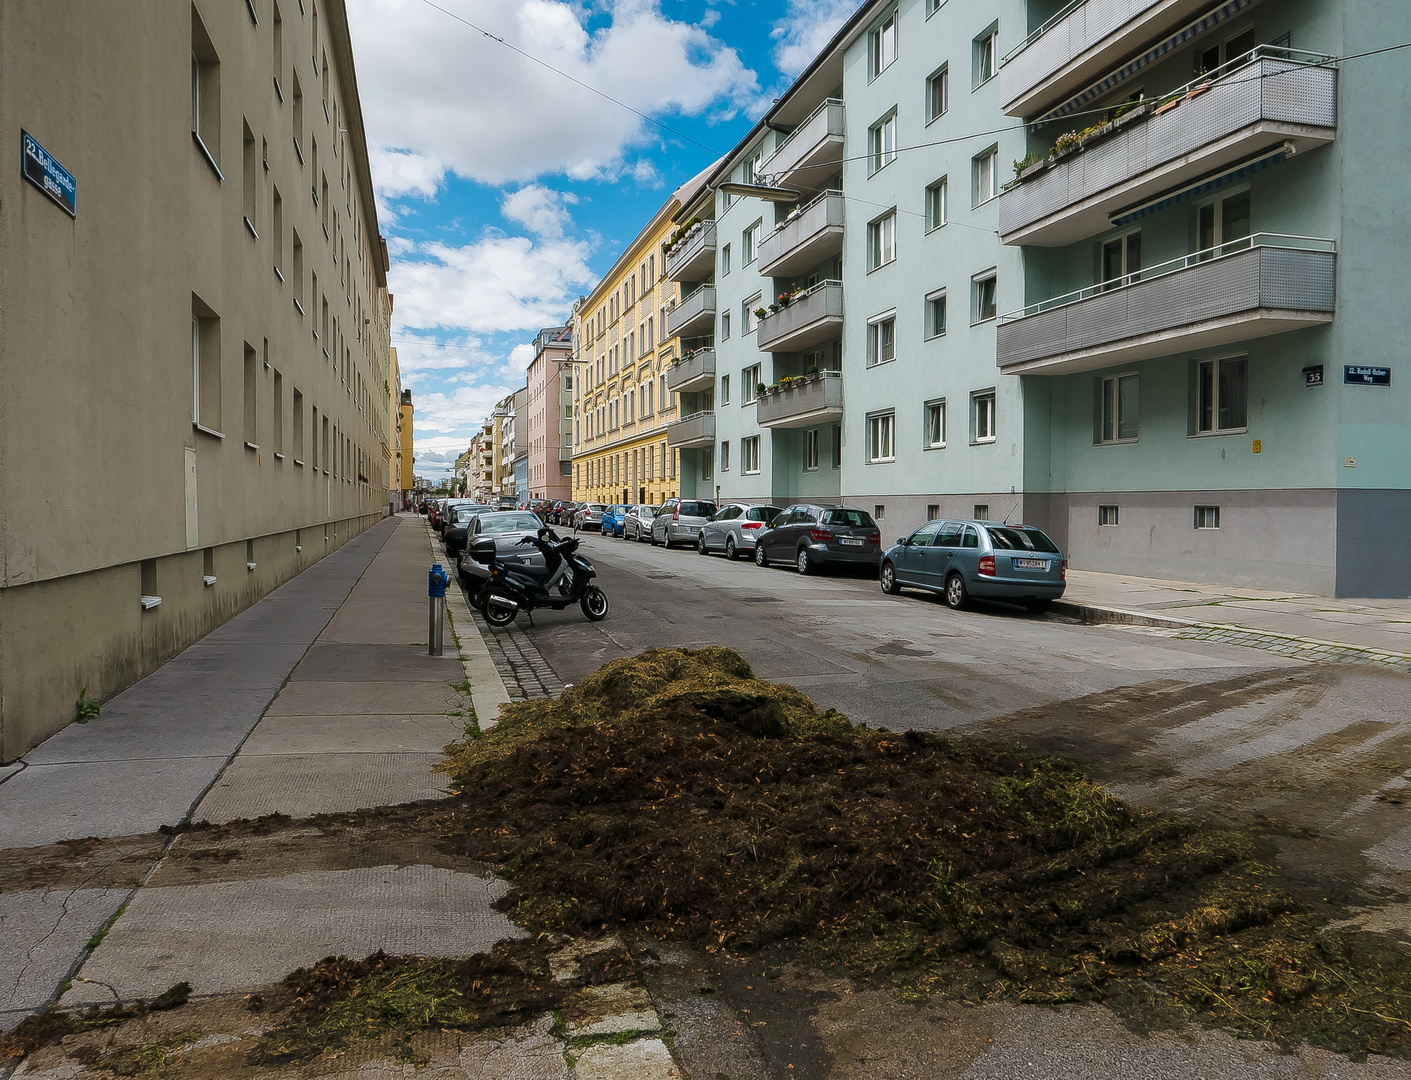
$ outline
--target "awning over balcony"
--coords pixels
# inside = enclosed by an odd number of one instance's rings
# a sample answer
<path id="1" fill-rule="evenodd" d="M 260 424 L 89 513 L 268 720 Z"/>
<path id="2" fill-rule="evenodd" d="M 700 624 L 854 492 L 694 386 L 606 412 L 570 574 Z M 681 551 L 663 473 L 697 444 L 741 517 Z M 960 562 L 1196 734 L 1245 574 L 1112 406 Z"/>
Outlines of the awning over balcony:
<path id="1" fill-rule="evenodd" d="M 1175 205 L 1202 197 L 1222 188 L 1239 182 L 1256 173 L 1285 161 L 1290 156 L 1287 148 L 1282 146 L 1278 149 L 1267 152 L 1202 181 L 1180 188 L 1143 205 L 1130 209 L 1110 218 L 1111 226 L 1123 227 Z"/>

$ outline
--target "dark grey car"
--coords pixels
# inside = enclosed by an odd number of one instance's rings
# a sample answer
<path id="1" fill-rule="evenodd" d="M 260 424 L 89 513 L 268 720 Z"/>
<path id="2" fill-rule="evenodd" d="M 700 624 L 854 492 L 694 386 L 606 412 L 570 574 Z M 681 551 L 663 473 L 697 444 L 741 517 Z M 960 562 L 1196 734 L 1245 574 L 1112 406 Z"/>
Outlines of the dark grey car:
<path id="1" fill-rule="evenodd" d="M 470 557 L 468 549 L 476 540 L 493 537 L 496 547 L 497 558 L 504 561 L 536 566 L 544 566 L 544 557 L 534 546 L 519 546 L 519 540 L 527 536 L 535 536 L 544 525 L 537 515 L 529 511 L 512 510 L 479 513 L 471 523 L 466 545 L 459 555 L 457 566 L 460 582 L 468 589 L 476 589 L 489 575 L 489 567 Z"/>
<path id="2" fill-rule="evenodd" d="M 701 529 L 697 539 L 697 549 L 700 554 L 722 551 L 732 560 L 743 554 L 752 555 L 758 537 L 781 511 L 777 506 L 732 503 L 721 507 L 717 512 Z"/>
<path id="3" fill-rule="evenodd" d="M 1045 611 L 1053 600 L 1062 596 L 1066 586 L 1066 562 L 1056 544 L 1041 530 L 1025 525 L 969 520 L 941 520 L 928 523 L 887 550 L 882 556 L 880 580 L 883 591 L 895 595 L 905 586 L 914 586 L 942 593 L 948 605 L 957 610 L 966 607 L 971 596 L 1020 603 L 1034 613 Z"/>
<path id="4" fill-rule="evenodd" d="M 458 505 L 451 506 L 448 512 L 447 524 L 442 534 L 445 550 L 448 557 L 455 559 L 464 548 L 469 527 L 477 515 L 495 509 L 487 505 Z"/>
<path id="5" fill-rule="evenodd" d="M 795 504 L 778 515 L 760 537 L 755 546 L 755 565 L 766 566 L 772 561 L 790 562 L 803 575 L 829 565 L 857 565 L 876 567 L 881 553 L 880 530 L 870 514 L 860 509 L 816 504 Z"/>

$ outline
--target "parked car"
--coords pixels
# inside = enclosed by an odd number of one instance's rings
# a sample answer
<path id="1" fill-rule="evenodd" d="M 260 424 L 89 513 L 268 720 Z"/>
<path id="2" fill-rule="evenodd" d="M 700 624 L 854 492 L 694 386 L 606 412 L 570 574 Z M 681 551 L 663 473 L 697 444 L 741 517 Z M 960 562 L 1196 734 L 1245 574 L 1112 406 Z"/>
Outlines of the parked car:
<path id="1" fill-rule="evenodd" d="M 732 503 L 721 507 L 701 529 L 697 538 L 697 551 L 703 555 L 715 551 L 724 551 L 727 557 L 733 561 L 741 553 L 749 554 L 753 552 L 757 538 L 771 520 L 782 512 L 778 507 Z"/>
<path id="2" fill-rule="evenodd" d="M 446 553 L 448 557 L 455 559 L 466 544 L 469 526 L 477 515 L 495 509 L 485 504 L 457 504 L 448 510 L 447 523 L 442 535 Z"/>
<path id="3" fill-rule="evenodd" d="M 942 593 L 947 604 L 956 611 L 966 607 L 971 597 L 1004 600 L 1022 605 L 1035 614 L 1047 610 L 1053 600 L 1062 596 L 1066 588 L 1066 562 L 1059 548 L 1043 531 L 1031 526 L 970 520 L 933 520 L 887 550 L 882 556 L 880 580 L 883 591 L 895 595 L 906 585 Z"/>
<path id="4" fill-rule="evenodd" d="M 651 532 L 651 522 L 661 507 L 645 504 L 640 504 L 629 507 L 624 517 L 623 537 L 627 539 L 638 541 L 649 540 Z"/>
<path id="5" fill-rule="evenodd" d="M 515 564 L 541 567 L 545 565 L 544 557 L 536 547 L 529 545 L 520 546 L 519 541 L 526 536 L 536 536 L 545 525 L 538 516 L 528 511 L 487 511 L 475 516 L 471 524 L 466 546 L 458 555 L 457 572 L 462 585 L 472 593 L 489 577 L 489 566 L 470 557 L 469 546 L 481 539 L 492 538 L 496 546 L 496 556 L 499 560 Z"/>
<path id="6" fill-rule="evenodd" d="M 452 498 L 444 500 L 436 522 L 436 530 L 444 541 L 446 531 L 453 520 L 456 509 L 462 506 L 482 506 L 477 500 L 469 498 Z"/>
<path id="7" fill-rule="evenodd" d="M 814 504 L 797 504 L 787 508 L 772 521 L 755 543 L 755 561 L 758 566 L 767 566 L 771 560 L 788 561 L 803 575 L 829 565 L 860 565 L 876 567 L 881 554 L 880 531 L 870 514 L 860 509 Z"/>
<path id="8" fill-rule="evenodd" d="M 603 516 L 608 509 L 605 504 L 593 503 L 586 503 L 575 514 L 572 522 L 573 528 L 585 530 L 602 528 Z"/>
<path id="9" fill-rule="evenodd" d="M 614 504 L 607 507 L 602 519 L 601 528 L 604 535 L 611 535 L 617 537 L 623 537 L 624 519 L 629 507 L 625 504 Z"/>
<path id="10" fill-rule="evenodd" d="M 652 523 L 651 542 L 654 546 L 658 541 L 668 548 L 677 543 L 686 543 L 694 546 L 700 529 L 716 512 L 718 508 L 714 502 L 689 499 L 672 498 L 665 501 Z"/>

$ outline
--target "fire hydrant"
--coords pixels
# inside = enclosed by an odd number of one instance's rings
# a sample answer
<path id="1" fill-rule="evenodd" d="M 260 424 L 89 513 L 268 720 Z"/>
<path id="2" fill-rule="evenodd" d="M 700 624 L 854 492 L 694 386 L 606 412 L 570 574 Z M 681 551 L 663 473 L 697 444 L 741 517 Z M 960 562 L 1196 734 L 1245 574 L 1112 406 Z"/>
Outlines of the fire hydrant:
<path id="1" fill-rule="evenodd" d="M 443 632 L 446 590 L 450 580 L 440 563 L 435 563 L 428 573 L 428 593 L 430 600 L 428 654 L 434 656 L 441 656 L 443 652 Z"/>

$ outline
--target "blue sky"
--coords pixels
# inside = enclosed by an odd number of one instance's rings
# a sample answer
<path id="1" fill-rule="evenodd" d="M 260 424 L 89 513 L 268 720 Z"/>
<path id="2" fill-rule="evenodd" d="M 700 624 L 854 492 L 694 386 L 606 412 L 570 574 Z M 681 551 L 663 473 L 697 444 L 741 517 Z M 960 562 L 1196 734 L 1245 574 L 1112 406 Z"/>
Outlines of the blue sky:
<path id="1" fill-rule="evenodd" d="M 631 0 L 348 0 L 360 92 L 383 231 L 391 252 L 394 330 L 404 386 L 413 390 L 418 475 L 443 476 L 497 399 L 523 384 L 529 342 L 540 327 L 566 322 L 574 298 L 588 291 L 674 188 L 728 151 L 855 8 L 859 0 Z M 576 84 L 563 72 L 706 146 L 695 145 Z M 472 22 L 543 62 L 536 64 L 452 17 Z"/>

